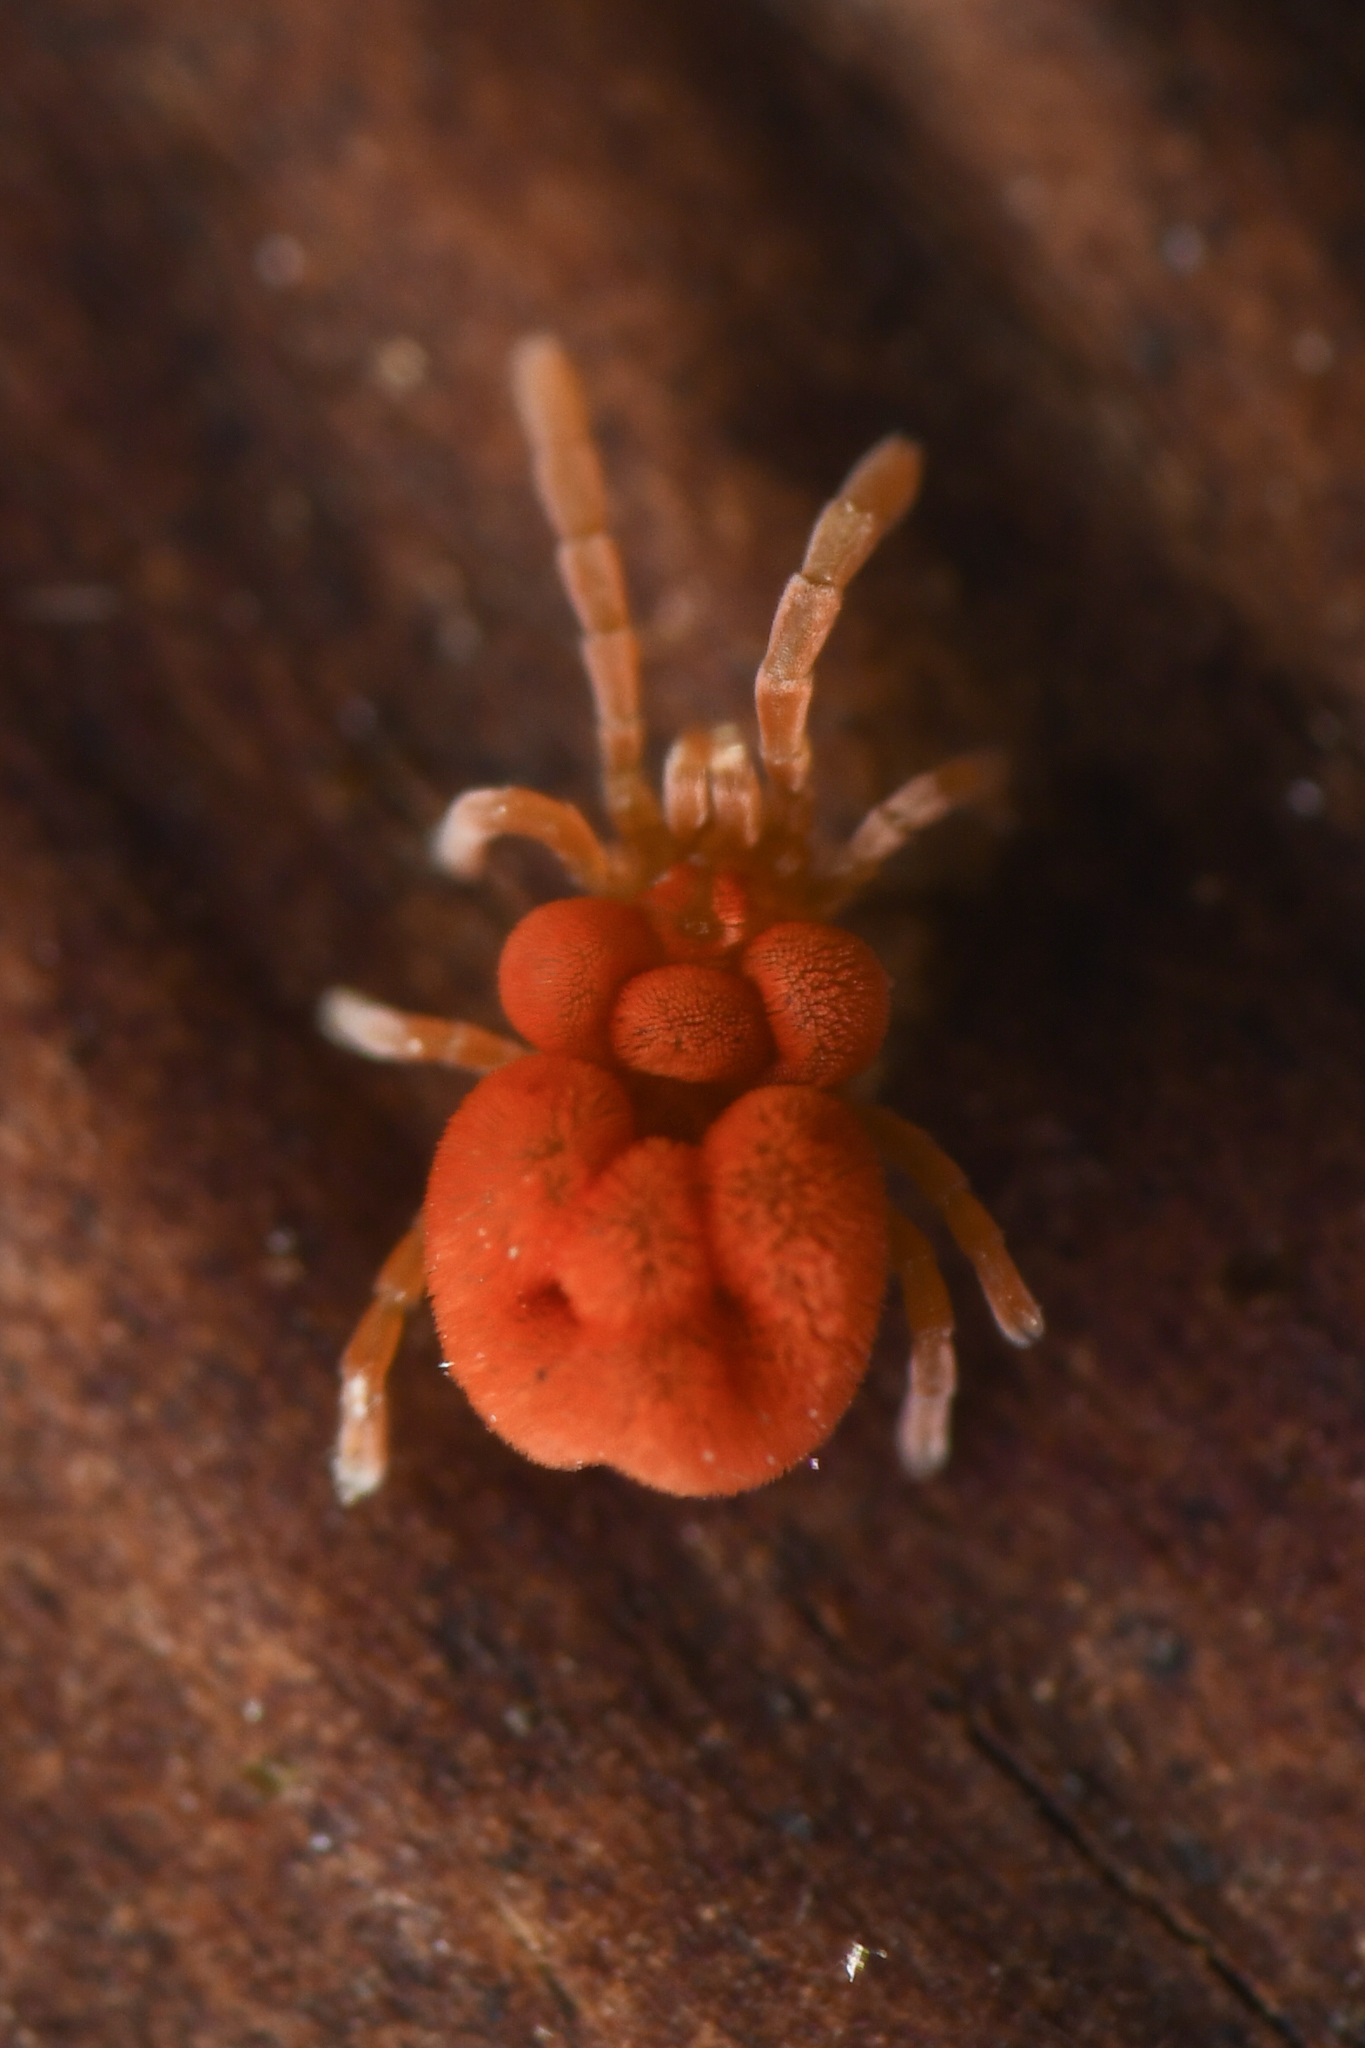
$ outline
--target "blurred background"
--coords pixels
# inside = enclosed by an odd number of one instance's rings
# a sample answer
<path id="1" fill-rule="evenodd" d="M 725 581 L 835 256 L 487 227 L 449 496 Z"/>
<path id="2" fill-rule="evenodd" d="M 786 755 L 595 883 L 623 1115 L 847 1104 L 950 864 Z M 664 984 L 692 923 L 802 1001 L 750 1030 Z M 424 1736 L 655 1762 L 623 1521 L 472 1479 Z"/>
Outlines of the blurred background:
<path id="1" fill-rule="evenodd" d="M 1365 25 L 1341 0 L 530 0 L 12 1 L 0 18 L 0 1684 L 0 2040 L 17 2048 L 376 2048 L 1365 2043 L 1365 1399 L 1360 1372 L 1365 1292 Z M 656 758 L 681 724 L 745 718 L 774 602 L 818 506 L 863 446 L 897 426 L 927 447 L 923 505 L 862 575 L 823 665 L 814 721 L 822 826 L 839 834 L 901 779 L 968 745 L 1003 744 L 1014 766 L 1012 825 L 959 819 L 891 866 L 854 918 L 898 977 L 881 1093 L 963 1159 L 1050 1315 L 1036 1352 L 1007 1354 L 954 1265 L 964 1384 L 949 1472 L 912 1490 L 890 1447 L 906 1339 L 893 1311 L 863 1393 L 818 1465 L 743 1501 L 680 1504 L 605 1475 L 538 1472 L 488 1436 L 442 1379 L 424 1316 L 401 1354 L 389 1487 L 344 1515 L 327 1487 L 336 1357 L 384 1253 L 410 1219 L 456 1080 L 351 1062 L 316 1039 L 312 1005 L 331 981 L 493 1025 L 500 939 L 554 873 L 511 847 L 478 892 L 430 874 L 425 834 L 453 791 L 514 780 L 593 806 L 592 720 L 505 384 L 509 344 L 547 326 L 570 344 L 590 388 L 643 639 Z"/>

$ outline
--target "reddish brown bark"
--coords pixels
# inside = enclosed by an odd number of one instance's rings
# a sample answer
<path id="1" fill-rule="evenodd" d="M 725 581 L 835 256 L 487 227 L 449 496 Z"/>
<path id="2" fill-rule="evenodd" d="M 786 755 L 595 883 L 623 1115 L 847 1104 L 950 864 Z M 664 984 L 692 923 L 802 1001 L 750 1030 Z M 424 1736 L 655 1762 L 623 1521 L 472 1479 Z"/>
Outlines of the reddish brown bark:
<path id="1" fill-rule="evenodd" d="M 863 5 L 712 6 L 33 0 L 0 19 L 0 969 L 7 1064 L 0 1143 L 3 1610 L 0 1644 L 0 2038 L 34 2044 L 885 2044 L 1365 2041 L 1360 1318 L 1365 1200 L 1355 705 L 1361 686 L 1358 34 L 1351 9 L 1081 7 L 1078 0 Z M 949 1474 L 908 1491 L 890 1455 L 902 1337 L 893 1329 L 821 1467 L 737 1502 L 680 1506 L 604 1476 L 540 1473 L 491 1440 L 441 1379 L 425 1332 L 399 1364 L 395 1472 L 379 1499 L 344 1516 L 327 1494 L 334 1360 L 380 1256 L 410 1218 L 451 1083 L 359 1067 L 315 1040 L 310 1005 L 330 980 L 490 1024 L 500 934 L 549 877 L 508 854 L 485 893 L 439 885 L 424 867 L 423 833 L 455 788 L 511 778 L 591 803 L 591 719 L 504 385 L 508 343 L 547 323 L 565 333 L 593 390 L 649 663 L 654 733 L 743 711 L 775 599 L 821 497 L 876 432 L 904 425 L 930 452 L 924 509 L 862 577 L 821 675 L 816 758 L 831 828 L 954 747 L 1005 742 L 1018 769 L 1020 830 L 995 846 L 965 825 L 898 865 L 857 920 L 899 978 L 901 1014 L 883 1093 L 965 1160 L 1050 1312 L 1036 1353 L 1002 1354 L 959 1273 L 965 1388 Z"/>

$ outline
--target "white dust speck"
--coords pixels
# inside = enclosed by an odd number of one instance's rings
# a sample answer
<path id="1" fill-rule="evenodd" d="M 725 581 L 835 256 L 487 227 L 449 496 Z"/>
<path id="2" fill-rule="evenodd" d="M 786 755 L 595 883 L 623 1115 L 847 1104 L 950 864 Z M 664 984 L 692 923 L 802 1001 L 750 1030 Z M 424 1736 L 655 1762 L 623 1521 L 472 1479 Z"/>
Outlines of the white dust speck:
<path id="1" fill-rule="evenodd" d="M 859 1942 L 852 1942 L 843 1959 L 843 1966 L 848 1980 L 851 1984 L 862 1971 L 869 1959 L 873 1957 L 886 1959 L 886 1951 L 878 1948 L 872 1948 Z"/>

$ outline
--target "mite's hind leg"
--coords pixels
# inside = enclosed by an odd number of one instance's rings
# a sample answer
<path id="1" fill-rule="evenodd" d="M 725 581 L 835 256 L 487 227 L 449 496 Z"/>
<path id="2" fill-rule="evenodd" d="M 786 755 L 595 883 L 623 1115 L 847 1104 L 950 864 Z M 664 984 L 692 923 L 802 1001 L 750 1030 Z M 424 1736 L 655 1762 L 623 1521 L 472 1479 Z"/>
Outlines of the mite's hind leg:
<path id="1" fill-rule="evenodd" d="M 971 1190 L 964 1173 L 926 1132 L 883 1108 L 874 1105 L 858 1111 L 886 1158 L 908 1173 L 943 1218 L 956 1243 L 971 1262 L 999 1329 L 1010 1342 L 1026 1347 L 1043 1334 L 1044 1316 L 1008 1254 L 1000 1228 Z"/>
<path id="2" fill-rule="evenodd" d="M 438 1064 L 480 1074 L 488 1073 L 524 1055 L 527 1049 L 520 1042 L 466 1022 L 402 1011 L 341 986 L 327 990 L 318 1007 L 317 1020 L 321 1033 L 338 1046 L 376 1060 Z"/>
<path id="3" fill-rule="evenodd" d="M 388 1459 L 388 1421 L 385 1385 L 407 1314 L 421 1302 L 426 1291 L 420 1223 L 406 1233 L 382 1265 L 373 1285 L 373 1298 L 342 1355 L 339 1428 L 332 1463 L 333 1482 L 338 1499 L 347 1507 L 376 1490 L 385 1478 Z"/>
<path id="4" fill-rule="evenodd" d="M 581 653 L 593 691 L 606 808 L 622 841 L 645 854 L 663 839 L 659 808 L 642 772 L 644 730 L 640 707 L 639 656 L 619 552 L 607 524 L 606 493 L 581 381 L 562 344 L 552 335 L 536 335 L 519 342 L 511 358 L 514 397 L 531 453 L 536 490 L 556 537 L 559 575 L 582 628 Z"/>
<path id="5" fill-rule="evenodd" d="M 911 1339 L 907 1389 L 897 1423 L 896 1438 L 901 1465 L 911 1477 L 923 1481 L 942 1469 L 949 1455 L 951 1413 L 957 1373 L 954 1343 L 954 1318 L 948 1293 L 928 1237 L 892 1207 L 888 1210 L 891 1253 L 899 1273 Z"/>

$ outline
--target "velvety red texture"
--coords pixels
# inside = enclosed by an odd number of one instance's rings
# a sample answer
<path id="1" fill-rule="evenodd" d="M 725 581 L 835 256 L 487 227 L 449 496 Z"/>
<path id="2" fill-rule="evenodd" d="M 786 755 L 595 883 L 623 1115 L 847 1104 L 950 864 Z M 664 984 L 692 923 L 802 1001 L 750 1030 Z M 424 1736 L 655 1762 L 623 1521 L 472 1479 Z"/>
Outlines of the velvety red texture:
<path id="1" fill-rule="evenodd" d="M 854 935 L 836 927 L 791 920 L 771 926 L 745 949 L 740 969 L 760 992 L 779 1059 L 768 1078 L 826 1088 L 840 1084 L 864 1070 L 880 1050 L 890 1021 L 889 977 L 869 947 Z"/>
<path id="2" fill-rule="evenodd" d="M 429 1290 L 449 1369 L 487 1424 L 527 1456 L 552 1467 L 604 1463 L 664 1492 L 725 1495 L 763 1483 L 818 1447 L 844 1412 L 864 1373 L 883 1298 L 887 1253 L 883 1178 L 870 1142 L 848 1107 L 806 1086 L 751 1089 L 718 1117 L 698 1145 L 638 1135 L 628 1097 L 613 1076 L 577 1059 L 532 1056 L 482 1080 L 451 1119 L 435 1156 L 424 1212 Z"/>
<path id="3" fill-rule="evenodd" d="M 611 1044 L 618 1060 L 638 1072 L 690 1082 L 723 1082 L 739 1086 L 756 1080 L 773 1062 L 774 1046 L 757 989 L 735 973 L 707 965 L 674 963 L 635 976 L 620 990 L 611 1019 Z"/>
<path id="4" fill-rule="evenodd" d="M 533 910 L 520 920 L 506 939 L 499 962 L 498 983 L 502 1008 L 513 1028 L 540 1051 L 605 1062 L 612 1060 L 609 1021 L 616 994 L 627 979 L 659 963 L 663 949 L 643 913 L 633 906 L 604 898 L 580 897 L 552 901 Z"/>

